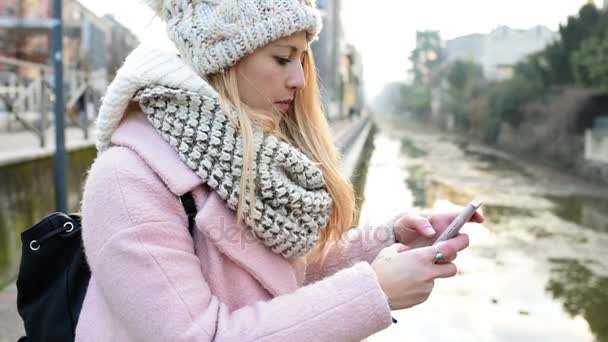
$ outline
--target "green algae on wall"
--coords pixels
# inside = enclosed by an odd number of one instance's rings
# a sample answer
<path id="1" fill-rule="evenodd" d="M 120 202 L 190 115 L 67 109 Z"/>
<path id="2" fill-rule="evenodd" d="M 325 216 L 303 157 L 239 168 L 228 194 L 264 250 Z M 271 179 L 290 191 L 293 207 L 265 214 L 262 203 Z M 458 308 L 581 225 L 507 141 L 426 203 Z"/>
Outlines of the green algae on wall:
<path id="1" fill-rule="evenodd" d="M 0 288 L 13 280 L 17 274 L 21 252 L 20 233 L 25 230 L 55 210 L 54 167 L 54 157 L 51 156 L 0 167 L 1 200 L 0 205 Z M 68 158 L 68 203 L 70 212 L 78 211 L 81 198 L 82 187 L 86 174 L 96 155 L 96 151 L 94 147 L 71 151 Z"/>

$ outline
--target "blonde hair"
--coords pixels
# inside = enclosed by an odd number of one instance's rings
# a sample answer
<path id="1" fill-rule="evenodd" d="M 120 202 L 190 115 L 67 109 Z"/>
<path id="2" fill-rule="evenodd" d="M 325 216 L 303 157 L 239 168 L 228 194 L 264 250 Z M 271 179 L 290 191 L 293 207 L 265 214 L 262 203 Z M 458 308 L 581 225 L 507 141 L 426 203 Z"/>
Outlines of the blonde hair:
<path id="1" fill-rule="evenodd" d="M 300 149 L 310 159 L 319 163 L 325 179 L 328 192 L 332 198 L 333 206 L 328 225 L 322 232 L 316 246 L 308 256 L 313 260 L 322 260 L 330 246 L 334 243 L 353 225 L 356 211 L 354 193 L 352 184 L 341 176 L 339 168 L 340 157 L 333 143 L 328 123 L 321 106 L 316 69 L 310 47 L 305 53 L 302 61 L 306 85 L 296 93 L 292 113 L 285 114 L 275 111 L 270 112 L 253 110 L 241 102 L 238 90 L 236 68 L 232 67 L 223 72 L 207 76 L 209 81 L 220 95 L 222 108 L 228 113 L 232 110 L 236 117 L 228 116 L 240 130 L 243 138 L 243 171 L 241 177 L 240 194 L 249 194 L 249 203 L 254 203 L 255 189 L 255 175 L 252 171 L 253 159 L 253 134 L 254 130 L 270 133 Z M 244 205 L 244 198 L 240 197 L 236 219 L 242 223 Z"/>

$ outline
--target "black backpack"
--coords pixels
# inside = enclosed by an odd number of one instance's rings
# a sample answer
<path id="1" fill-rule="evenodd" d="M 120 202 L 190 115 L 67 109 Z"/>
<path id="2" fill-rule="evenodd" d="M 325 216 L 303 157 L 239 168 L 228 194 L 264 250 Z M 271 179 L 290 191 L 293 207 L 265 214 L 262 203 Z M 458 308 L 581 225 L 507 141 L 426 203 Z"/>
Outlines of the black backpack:
<path id="1" fill-rule="evenodd" d="M 18 341 L 43 341 L 47 342 L 62 341 L 73 341 L 75 337 L 75 330 L 91 274 L 86 261 L 81 239 L 80 214 L 53 213 L 22 233 L 22 254 L 17 283 L 17 304 L 19 315 L 23 318 L 26 335 Z M 197 210 L 191 193 L 185 193 L 180 199 L 187 215 L 190 234 L 193 235 L 194 221 Z"/>

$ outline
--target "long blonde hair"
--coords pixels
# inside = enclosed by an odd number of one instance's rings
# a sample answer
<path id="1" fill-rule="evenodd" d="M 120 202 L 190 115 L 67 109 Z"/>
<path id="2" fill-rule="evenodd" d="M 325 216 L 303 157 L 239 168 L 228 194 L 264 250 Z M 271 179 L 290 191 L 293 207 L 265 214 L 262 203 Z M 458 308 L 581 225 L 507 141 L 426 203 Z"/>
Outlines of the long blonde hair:
<path id="1" fill-rule="evenodd" d="M 320 163 L 328 192 L 332 198 L 333 206 L 328 225 L 321 233 L 319 242 L 308 256 L 313 260 L 322 260 L 331 245 L 339 239 L 353 224 L 356 212 L 353 185 L 340 174 L 340 157 L 333 143 L 328 123 L 321 106 L 316 68 L 310 47 L 304 54 L 302 62 L 306 83 L 305 87 L 296 93 L 292 112 L 284 115 L 278 111 L 269 112 L 253 110 L 241 102 L 238 89 L 236 68 L 232 67 L 223 72 L 207 76 L 209 81 L 219 94 L 225 113 L 234 112 L 237 118 L 227 115 L 240 130 L 243 138 L 243 169 L 240 185 L 241 194 L 249 193 L 249 203 L 254 203 L 255 175 L 252 171 L 253 159 L 253 131 L 257 130 L 270 133 L 300 149 L 310 159 Z M 240 197 L 236 219 L 242 223 L 244 206 L 244 198 Z"/>

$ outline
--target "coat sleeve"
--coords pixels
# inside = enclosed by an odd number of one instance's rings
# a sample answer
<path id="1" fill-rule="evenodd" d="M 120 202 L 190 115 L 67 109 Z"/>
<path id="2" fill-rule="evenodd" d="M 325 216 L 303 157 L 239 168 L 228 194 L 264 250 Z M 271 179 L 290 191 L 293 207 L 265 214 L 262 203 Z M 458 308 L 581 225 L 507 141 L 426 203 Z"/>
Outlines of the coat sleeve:
<path id="1" fill-rule="evenodd" d="M 371 263 L 376 257 L 382 248 L 390 246 L 396 242 L 393 230 L 393 223 L 397 217 L 397 216 L 383 224 L 376 226 L 371 226 L 355 227 L 351 229 L 336 243 L 332 246 L 323 259 L 310 262 L 306 271 L 306 278 L 305 283 L 309 283 L 314 282 L 336 273 L 340 270 L 350 267 L 359 262 L 364 262 Z"/>
<path id="2" fill-rule="evenodd" d="M 293 292 L 231 311 L 211 292 L 194 251 L 191 237 L 185 228 L 186 220 L 179 203 L 141 160 L 136 160 L 126 152 L 110 149 L 101 156 L 90 172 L 83 197 L 83 240 L 92 275 L 115 319 L 123 324 L 136 341 L 351 341 L 360 340 L 389 326 L 391 322 L 390 311 L 386 298 L 370 265 L 365 262 L 357 263 L 325 279 L 302 287 Z"/>

